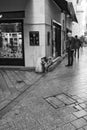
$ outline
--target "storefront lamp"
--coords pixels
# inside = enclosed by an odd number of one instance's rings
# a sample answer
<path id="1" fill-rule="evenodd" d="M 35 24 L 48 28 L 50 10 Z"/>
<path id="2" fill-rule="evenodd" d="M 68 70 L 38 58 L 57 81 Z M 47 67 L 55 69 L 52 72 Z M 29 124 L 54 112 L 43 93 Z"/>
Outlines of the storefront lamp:
<path id="1" fill-rule="evenodd" d="M 0 18 L 2 18 L 2 14 L 0 14 Z"/>

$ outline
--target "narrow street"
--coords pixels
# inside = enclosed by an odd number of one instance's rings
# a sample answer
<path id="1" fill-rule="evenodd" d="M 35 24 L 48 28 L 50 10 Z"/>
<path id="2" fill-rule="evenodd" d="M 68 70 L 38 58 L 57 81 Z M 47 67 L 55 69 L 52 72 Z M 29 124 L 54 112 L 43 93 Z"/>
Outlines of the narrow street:
<path id="1" fill-rule="evenodd" d="M 87 130 L 87 47 L 84 47 L 80 49 L 80 57 L 79 59 L 74 57 L 74 65 L 71 67 L 64 67 L 67 63 L 67 58 L 66 58 L 58 65 L 57 65 L 55 69 L 45 74 L 46 75 L 38 74 L 34 73 L 34 72 L 14 70 L 3 70 L 5 69 L 0 70 L 0 130 Z"/>

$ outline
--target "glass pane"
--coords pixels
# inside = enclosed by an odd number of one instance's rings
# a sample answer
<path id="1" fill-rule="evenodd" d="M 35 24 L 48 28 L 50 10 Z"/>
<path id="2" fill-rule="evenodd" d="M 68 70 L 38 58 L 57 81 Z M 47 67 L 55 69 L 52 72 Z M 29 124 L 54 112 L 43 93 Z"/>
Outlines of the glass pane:
<path id="1" fill-rule="evenodd" d="M 20 22 L 16 22 L 14 23 L 0 23 L 0 58 L 23 58 L 22 45 L 22 23 Z"/>

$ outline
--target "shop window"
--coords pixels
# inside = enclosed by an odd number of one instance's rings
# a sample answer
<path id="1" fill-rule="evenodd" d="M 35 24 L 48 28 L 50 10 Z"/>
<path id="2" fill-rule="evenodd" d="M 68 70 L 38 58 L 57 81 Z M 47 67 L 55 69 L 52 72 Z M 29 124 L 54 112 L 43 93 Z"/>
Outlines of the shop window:
<path id="1" fill-rule="evenodd" d="M 23 42 L 22 39 L 23 41 L 22 36 L 22 30 L 23 32 L 22 27 L 23 26 L 21 21 L 14 21 L 16 22 L 12 21 L 8 22 L 4 21 L 6 22 L 0 22 L 0 34 L 1 32 L 0 37 L 0 58 L 23 58 L 23 53 L 22 48 L 23 44 L 22 44 Z"/>
<path id="2" fill-rule="evenodd" d="M 39 32 L 37 31 L 30 31 L 29 34 L 30 42 L 30 46 L 39 46 Z"/>

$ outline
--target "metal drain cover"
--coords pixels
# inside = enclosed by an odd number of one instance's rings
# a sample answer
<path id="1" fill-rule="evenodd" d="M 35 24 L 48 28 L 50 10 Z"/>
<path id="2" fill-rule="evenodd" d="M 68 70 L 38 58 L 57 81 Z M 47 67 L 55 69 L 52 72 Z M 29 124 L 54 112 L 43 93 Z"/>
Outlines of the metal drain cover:
<path id="1" fill-rule="evenodd" d="M 60 108 L 66 105 L 70 105 L 76 103 L 76 101 L 69 96 L 63 93 L 61 94 L 55 95 L 45 98 L 46 101 L 55 108 L 55 109 Z"/>

